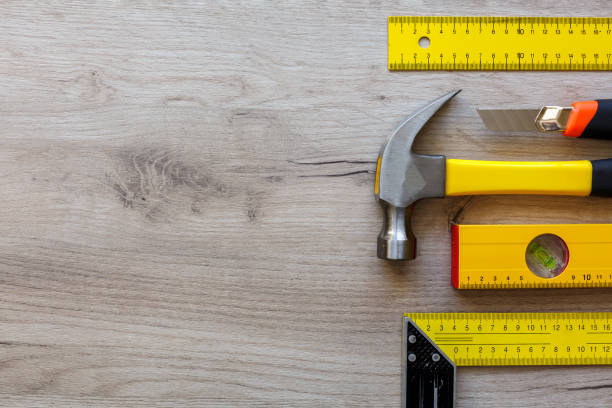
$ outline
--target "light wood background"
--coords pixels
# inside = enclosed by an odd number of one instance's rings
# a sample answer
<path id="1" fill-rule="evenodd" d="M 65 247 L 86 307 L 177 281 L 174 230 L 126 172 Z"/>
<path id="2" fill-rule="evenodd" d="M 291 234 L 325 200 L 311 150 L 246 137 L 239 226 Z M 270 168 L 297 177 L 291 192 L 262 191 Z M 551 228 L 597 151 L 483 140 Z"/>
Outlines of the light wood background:
<path id="1" fill-rule="evenodd" d="M 121 406 L 399 406 L 401 314 L 408 311 L 611 311 L 610 290 L 457 292 L 449 285 L 449 219 L 467 223 L 570 222 L 612 222 L 612 200 L 594 198 L 484 197 L 423 200 L 417 205 L 413 219 L 420 245 L 417 261 L 390 264 L 376 259 L 376 239 L 382 216 L 372 194 L 374 162 L 382 141 L 405 115 L 424 103 L 454 88 L 464 89 L 423 131 L 415 149 L 457 158 L 504 159 L 576 159 L 612 157 L 612 143 L 550 136 L 492 134 L 479 121 L 474 106 L 566 104 L 575 100 L 612 97 L 610 73 L 389 73 L 386 68 L 386 16 L 391 15 L 604 15 L 610 9 L 607 1 L 453 1 L 366 1 L 277 2 L 255 1 L 210 3 L 162 1 L 36 2 L 2 1 L 0 11 L 0 406 L 116 407 Z M 568 407 L 612 405 L 610 367 L 460 368 L 458 374 L 458 407 Z"/>

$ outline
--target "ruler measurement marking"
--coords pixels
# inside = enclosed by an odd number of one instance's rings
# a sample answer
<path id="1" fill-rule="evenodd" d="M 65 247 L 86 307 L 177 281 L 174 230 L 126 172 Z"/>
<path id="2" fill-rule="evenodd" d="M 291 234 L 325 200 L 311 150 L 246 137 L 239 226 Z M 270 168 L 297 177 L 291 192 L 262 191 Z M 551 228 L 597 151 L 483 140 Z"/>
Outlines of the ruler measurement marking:
<path id="1" fill-rule="evenodd" d="M 550 335 L 553 333 L 549 332 L 478 332 L 476 333 L 470 333 L 470 335 L 514 335 L 512 334 L 519 335 Z M 445 335 L 445 333 L 434 333 L 434 335 Z M 593 333 L 596 334 L 600 334 L 600 332 L 596 332 L 598 333 Z"/>
<path id="2" fill-rule="evenodd" d="M 407 314 L 429 337 L 434 339 L 443 352 L 459 365 L 566 365 L 589 364 L 612 364 L 612 332 L 608 327 L 612 313 L 601 312 L 587 313 L 423 313 Z M 456 333 L 433 330 L 434 326 L 451 327 L 461 322 L 460 330 L 465 325 L 466 333 Z M 520 331 L 504 332 L 493 329 L 505 325 L 512 331 L 515 327 Z M 547 330 L 520 332 L 521 330 L 552 327 L 552 331 Z M 476 334 L 488 334 L 495 337 L 491 338 L 474 336 Z M 529 335 L 525 338 L 515 337 L 522 334 Z M 606 331 L 587 330 L 601 328 Z M 490 332 L 479 332 L 481 328 Z M 479 339 L 487 342 L 480 344 Z M 506 337 L 507 333 L 515 335 Z"/>
<path id="3" fill-rule="evenodd" d="M 514 343 L 503 342 L 499 343 L 478 343 L 474 344 L 456 343 L 436 342 L 436 344 L 443 345 L 466 345 L 470 346 L 487 345 L 541 345 L 550 345 L 551 343 L 534 342 Z"/>
<path id="4" fill-rule="evenodd" d="M 549 17 L 544 18 L 522 17 L 470 17 L 466 18 L 448 17 L 389 17 L 389 70 L 490 70 L 531 71 L 542 70 L 593 71 L 611 70 L 612 66 L 606 42 L 610 35 L 610 18 L 584 18 L 577 20 L 582 26 L 582 30 L 574 30 L 574 19 Z M 430 49 L 421 49 L 416 43 L 421 36 L 430 36 Z M 413 52 L 413 57 L 410 62 L 399 61 L 404 51 Z M 405 19 L 414 29 L 411 34 L 399 26 Z M 452 63 L 443 57 L 448 54 L 454 54 Z M 478 64 L 471 57 L 476 51 L 479 55 Z M 500 51 L 504 53 L 504 61 L 499 61 L 498 55 Z M 465 63 L 455 57 L 466 54 Z M 605 26 L 609 29 L 603 34 L 599 26 Z M 503 31 L 495 28 L 499 23 L 503 23 Z M 432 24 L 440 28 L 439 33 L 432 29 Z M 600 58 L 602 53 L 607 55 L 605 63 Z M 439 61 L 430 57 L 435 54 L 440 55 Z M 573 58 L 579 54 L 581 58 L 577 63 Z M 482 41 L 493 41 L 485 47 Z M 554 54 L 552 60 L 549 56 L 550 51 Z M 417 37 L 413 42 L 409 40 Z"/>

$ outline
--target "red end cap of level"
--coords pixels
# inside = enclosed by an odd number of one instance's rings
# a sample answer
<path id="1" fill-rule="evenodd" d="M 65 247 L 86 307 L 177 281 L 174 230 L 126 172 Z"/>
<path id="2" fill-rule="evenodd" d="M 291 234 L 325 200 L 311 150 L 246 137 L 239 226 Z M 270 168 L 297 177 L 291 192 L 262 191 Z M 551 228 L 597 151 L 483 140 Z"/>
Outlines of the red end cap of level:
<path id="1" fill-rule="evenodd" d="M 451 283 L 454 288 L 458 289 L 459 283 L 458 271 L 459 263 L 459 226 L 454 223 L 451 227 Z"/>

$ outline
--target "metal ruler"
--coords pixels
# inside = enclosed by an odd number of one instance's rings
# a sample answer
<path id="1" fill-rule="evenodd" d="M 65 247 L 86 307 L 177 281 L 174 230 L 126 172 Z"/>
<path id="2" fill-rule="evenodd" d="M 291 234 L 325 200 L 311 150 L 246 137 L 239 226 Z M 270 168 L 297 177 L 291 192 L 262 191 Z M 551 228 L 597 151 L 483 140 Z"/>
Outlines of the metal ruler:
<path id="1" fill-rule="evenodd" d="M 406 313 L 403 322 L 402 355 L 402 406 L 435 407 L 454 407 L 456 390 L 456 366 L 563 365 L 595 365 L 612 364 L 612 313 Z"/>
<path id="2" fill-rule="evenodd" d="M 540 224 L 518 225 L 462 225 L 452 224 L 451 229 L 452 256 L 451 263 L 451 282 L 456 289 L 503 289 L 612 287 L 612 224 Z"/>
<path id="3" fill-rule="evenodd" d="M 456 366 L 542 365 L 581 365 L 612 364 L 612 313 L 410 313 L 403 315 L 414 322 L 442 351 Z"/>
<path id="4" fill-rule="evenodd" d="M 574 17 L 451 17 L 429 16 L 390 16 L 388 20 L 388 70 L 477 70 L 532 71 L 607 71 L 612 69 L 612 18 Z"/>

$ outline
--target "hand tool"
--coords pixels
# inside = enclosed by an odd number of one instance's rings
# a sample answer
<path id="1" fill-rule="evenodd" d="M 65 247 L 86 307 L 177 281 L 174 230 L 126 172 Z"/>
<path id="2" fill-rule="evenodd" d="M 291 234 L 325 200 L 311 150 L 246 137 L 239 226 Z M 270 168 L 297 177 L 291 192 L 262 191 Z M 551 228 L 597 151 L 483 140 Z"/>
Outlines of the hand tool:
<path id="1" fill-rule="evenodd" d="M 388 20 L 388 70 L 454 70 L 553 71 L 608 71 L 612 69 L 611 63 L 612 51 L 609 45 L 612 38 L 611 18 L 573 17 L 484 17 L 390 16 Z"/>
<path id="2" fill-rule="evenodd" d="M 452 252 L 451 263 L 451 282 L 456 289 L 502 289 L 525 288 L 571 288 L 612 287 L 612 224 L 503 225 L 462 225 L 452 224 L 451 229 Z"/>
<path id="3" fill-rule="evenodd" d="M 399 260 L 413 259 L 416 255 L 416 239 L 411 230 L 410 219 L 414 203 L 420 198 L 485 194 L 535 194 L 585 196 L 591 195 L 612 196 L 612 159 L 550 162 L 481 161 L 449 159 L 442 156 L 416 154 L 411 150 L 414 139 L 425 124 L 444 104 L 460 91 L 453 91 L 431 102 L 407 117 L 384 142 L 378 156 L 374 190 L 375 196 L 383 208 L 384 218 L 383 227 L 378 237 L 377 255 L 380 259 Z"/>
<path id="4" fill-rule="evenodd" d="M 537 130 L 541 132 L 562 132 L 563 136 L 605 139 L 612 139 L 612 100 L 599 100 L 574 102 L 571 107 L 545 106 L 540 109 L 498 109 L 478 108 L 477 111 L 487 128 L 494 131 L 530 131 Z"/>
<path id="5" fill-rule="evenodd" d="M 455 383 L 457 366 L 514 366 L 537 365 L 603 365 L 612 364 L 612 313 L 406 313 L 403 320 L 402 353 L 402 407 L 449 408 L 455 406 Z"/>

